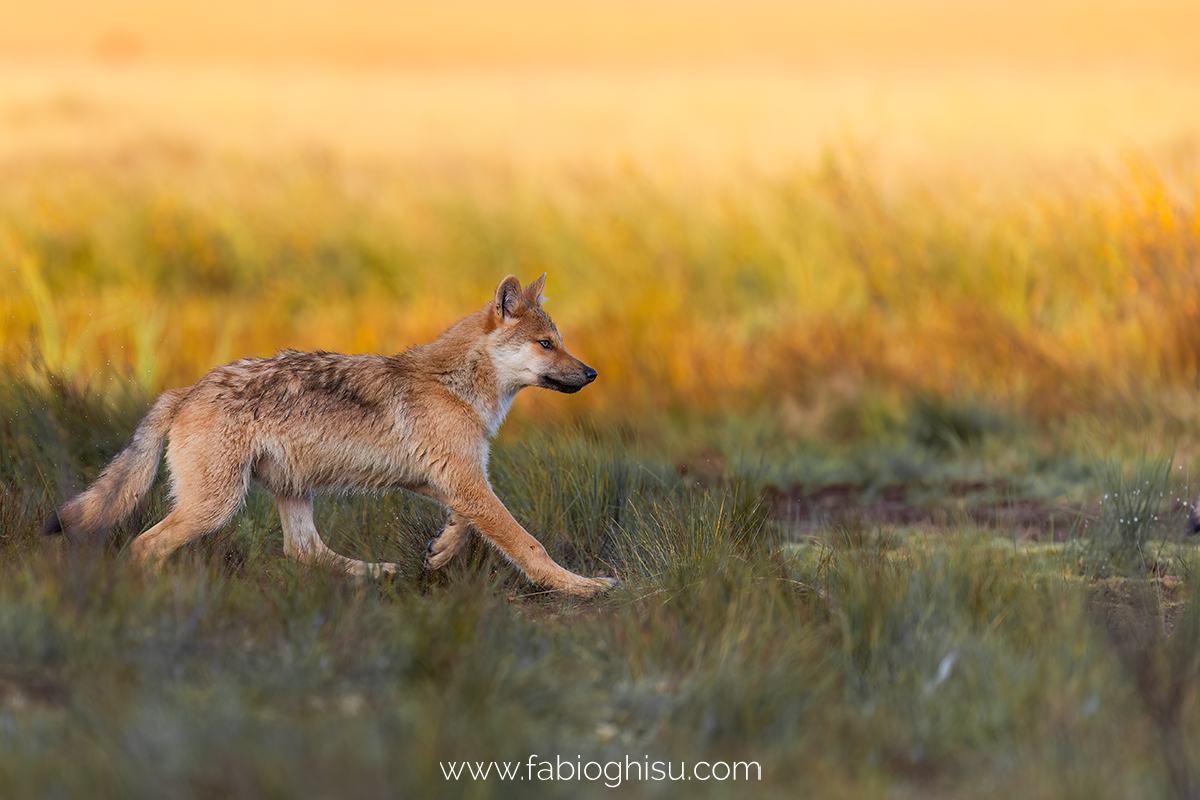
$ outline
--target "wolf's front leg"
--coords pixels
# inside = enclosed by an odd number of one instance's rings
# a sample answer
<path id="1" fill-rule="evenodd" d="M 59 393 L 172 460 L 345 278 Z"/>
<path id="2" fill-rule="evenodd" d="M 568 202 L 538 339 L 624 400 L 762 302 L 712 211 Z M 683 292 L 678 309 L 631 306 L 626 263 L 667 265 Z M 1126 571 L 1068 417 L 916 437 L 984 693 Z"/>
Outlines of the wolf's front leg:
<path id="1" fill-rule="evenodd" d="M 609 578 L 588 578 L 572 572 L 560 566 L 551 558 L 543 545 L 524 530 L 493 492 L 485 481 L 462 492 L 447 504 L 463 518 L 467 519 L 482 535 L 492 543 L 533 582 L 565 592 L 587 596 L 612 588 L 618 582 Z"/>
<path id="2" fill-rule="evenodd" d="M 369 563 L 345 557 L 328 548 L 321 539 L 313 519 L 313 501 L 311 492 L 302 496 L 274 495 L 279 508 L 284 537 L 284 550 L 287 555 L 303 563 L 331 566 L 354 576 L 372 575 L 376 577 L 398 573 L 399 569 L 395 563 Z"/>

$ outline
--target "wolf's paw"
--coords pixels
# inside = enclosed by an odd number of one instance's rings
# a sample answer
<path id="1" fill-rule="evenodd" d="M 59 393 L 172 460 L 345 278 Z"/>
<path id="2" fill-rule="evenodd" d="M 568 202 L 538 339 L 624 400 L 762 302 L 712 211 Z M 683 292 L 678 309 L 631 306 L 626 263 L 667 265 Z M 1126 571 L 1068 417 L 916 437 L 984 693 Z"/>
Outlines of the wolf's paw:
<path id="1" fill-rule="evenodd" d="M 426 550 L 425 565 L 429 570 L 436 570 L 445 565 L 465 544 L 469 537 L 470 527 L 466 520 L 452 514 L 449 522 L 435 537 L 428 542 Z"/>
<path id="2" fill-rule="evenodd" d="M 455 553 L 455 548 L 446 546 L 440 535 L 428 541 L 425 557 L 425 567 L 430 570 L 435 570 L 440 568 L 446 564 Z"/>
<path id="3" fill-rule="evenodd" d="M 388 562 L 382 562 L 378 563 L 364 563 L 360 572 L 352 569 L 352 573 L 357 573 L 360 578 L 366 577 L 370 577 L 376 580 L 395 577 L 401 575 L 401 570 L 399 564 Z"/>
<path id="4" fill-rule="evenodd" d="M 619 585 L 619 581 L 613 578 L 604 577 L 582 578 L 564 589 L 569 593 L 585 597 L 597 596 L 614 588 Z"/>

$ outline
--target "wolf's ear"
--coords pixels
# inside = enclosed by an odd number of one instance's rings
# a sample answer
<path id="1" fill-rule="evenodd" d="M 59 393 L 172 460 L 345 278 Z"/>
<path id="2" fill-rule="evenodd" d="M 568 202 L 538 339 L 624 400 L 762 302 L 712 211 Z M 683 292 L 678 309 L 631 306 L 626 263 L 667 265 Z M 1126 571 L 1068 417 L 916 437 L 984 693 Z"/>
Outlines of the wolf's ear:
<path id="1" fill-rule="evenodd" d="M 519 281 L 515 275 L 508 275 L 497 288 L 495 299 L 495 311 L 498 317 L 502 319 L 514 316 L 519 310 L 522 300 L 522 290 Z"/>
<path id="2" fill-rule="evenodd" d="M 546 282 L 547 274 L 543 273 L 539 278 L 526 287 L 525 292 L 526 301 L 532 306 L 540 308 L 546 299 L 543 294 L 544 287 Z"/>

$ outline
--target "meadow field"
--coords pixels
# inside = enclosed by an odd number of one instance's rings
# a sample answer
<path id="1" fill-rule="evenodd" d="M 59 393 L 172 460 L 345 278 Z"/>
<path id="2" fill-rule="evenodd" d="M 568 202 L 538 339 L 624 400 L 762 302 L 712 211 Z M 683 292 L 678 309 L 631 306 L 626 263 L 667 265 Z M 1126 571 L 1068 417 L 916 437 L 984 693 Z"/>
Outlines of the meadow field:
<path id="1" fill-rule="evenodd" d="M 385 4 L 369 0 L 205 4 L 184 9 L 149 1 L 0 3 L 0 732 L 0 797 L 1195 797 L 1200 795 L 1200 556 L 1186 524 L 1200 479 L 1200 84 L 1200 7 L 1182 0 L 969 4 L 938 0 L 858 0 L 832 7 L 758 0 Z M 287 348 L 392 353 L 428 339 L 486 302 L 507 273 L 528 282 L 546 271 L 550 311 L 570 348 L 601 375 L 577 396 L 524 391 L 493 446 L 492 481 L 513 514 L 568 568 L 621 579 L 610 595 L 582 602 L 530 586 L 483 544 L 439 574 L 421 570 L 424 546 L 443 522 L 434 506 L 409 494 L 320 497 L 316 523 L 335 550 L 404 565 L 395 579 L 354 583 L 286 560 L 277 510 L 259 490 L 234 520 L 148 575 L 125 562 L 121 548 L 167 510 L 165 481 L 108 542 L 73 543 L 37 534 L 50 509 L 83 487 L 123 445 L 158 391 L 192 383 L 212 365 Z"/>

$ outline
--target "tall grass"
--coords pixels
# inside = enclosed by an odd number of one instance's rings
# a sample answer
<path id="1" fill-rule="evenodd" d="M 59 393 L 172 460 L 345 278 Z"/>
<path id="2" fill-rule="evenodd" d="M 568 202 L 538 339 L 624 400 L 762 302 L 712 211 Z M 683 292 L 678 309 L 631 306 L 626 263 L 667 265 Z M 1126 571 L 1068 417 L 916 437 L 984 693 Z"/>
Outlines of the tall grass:
<path id="1" fill-rule="evenodd" d="M 484 302 L 502 275 L 551 273 L 547 295 L 571 347 L 600 370 L 602 381 L 568 404 L 545 403 L 538 411 L 551 414 L 736 411 L 766 408 L 791 429 L 804 430 L 880 400 L 893 407 L 915 396 L 980 402 L 1044 420 L 1144 408 L 1191 420 L 1171 392 L 1196 385 L 1200 360 L 1198 314 L 1200 213 L 1184 164 L 1155 165 L 1132 157 L 1119 173 L 1095 170 L 991 195 L 948 177 L 937 185 L 879 180 L 869 158 L 832 151 L 821 166 L 783 178 L 749 177 L 740 182 L 667 180 L 637 173 L 566 172 L 538 183 L 488 164 L 469 172 L 385 166 L 374 169 L 321 159 L 262 162 L 162 149 L 66 165 L 55 159 L 5 165 L 0 216 L 0 290 L 8 300 L 0 331 L 3 359 L 12 366 L 38 359 L 73 376 L 98 376 L 108 366 L 155 390 L 192 381 L 212 364 L 287 347 L 389 352 L 426 339 Z"/>

